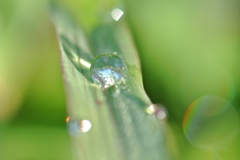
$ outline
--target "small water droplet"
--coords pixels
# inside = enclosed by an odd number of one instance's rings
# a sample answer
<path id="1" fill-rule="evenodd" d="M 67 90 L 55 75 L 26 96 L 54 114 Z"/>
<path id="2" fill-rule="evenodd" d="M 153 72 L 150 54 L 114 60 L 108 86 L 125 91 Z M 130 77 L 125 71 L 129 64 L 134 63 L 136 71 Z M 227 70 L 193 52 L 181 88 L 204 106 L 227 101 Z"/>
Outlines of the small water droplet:
<path id="1" fill-rule="evenodd" d="M 166 120 L 167 118 L 167 112 L 166 108 L 162 105 L 158 104 L 152 104 L 146 109 L 147 113 L 152 114 L 154 114 L 158 119 L 162 120 Z"/>
<path id="2" fill-rule="evenodd" d="M 92 78 L 95 84 L 104 89 L 106 89 L 114 85 L 121 84 L 119 83 L 124 82 L 126 73 L 126 67 L 122 59 L 119 57 L 113 54 L 103 54 L 98 56 L 94 59 L 94 60 L 91 66 L 90 73 L 91 71 Z"/>
<path id="3" fill-rule="evenodd" d="M 70 135 L 73 136 L 77 136 L 81 134 L 82 133 L 90 131 L 90 130 L 92 126 L 91 122 L 88 120 L 75 120 L 70 117 L 68 117 L 67 116 L 66 121 L 68 125 L 68 130 Z"/>
<path id="4" fill-rule="evenodd" d="M 111 13 L 112 17 L 115 21 L 117 21 L 121 18 L 124 13 L 121 9 L 116 8 L 114 9 L 113 9 Z"/>

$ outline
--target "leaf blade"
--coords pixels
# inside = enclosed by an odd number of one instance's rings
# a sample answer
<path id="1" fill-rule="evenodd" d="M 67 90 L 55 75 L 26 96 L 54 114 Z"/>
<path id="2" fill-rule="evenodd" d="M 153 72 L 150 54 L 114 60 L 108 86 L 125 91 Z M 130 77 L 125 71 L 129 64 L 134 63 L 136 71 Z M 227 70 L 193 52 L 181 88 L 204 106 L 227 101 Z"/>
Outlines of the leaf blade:
<path id="1" fill-rule="evenodd" d="M 63 74 L 68 105 L 69 114 L 77 119 L 90 119 L 93 127 L 90 131 L 74 139 L 74 142 L 82 152 L 79 157 L 88 160 L 93 160 L 101 158 L 123 160 L 144 160 L 149 159 L 153 160 L 164 159 L 169 159 L 165 139 L 163 122 L 159 122 L 157 118 L 152 115 L 147 114 L 145 110 L 151 103 L 143 88 L 139 60 L 129 32 L 124 22 L 116 24 L 112 23 L 96 26 L 98 31 L 95 30 L 90 33 L 92 37 L 89 45 L 83 31 L 66 12 L 55 5 L 52 10 L 52 15 L 59 39 Z M 107 52 L 112 53 L 117 52 L 118 56 L 122 58 L 127 67 L 126 78 L 126 82 L 103 90 L 94 84 L 91 78 L 89 65 L 84 64 L 80 61 L 84 61 L 90 65 L 96 56 Z"/>

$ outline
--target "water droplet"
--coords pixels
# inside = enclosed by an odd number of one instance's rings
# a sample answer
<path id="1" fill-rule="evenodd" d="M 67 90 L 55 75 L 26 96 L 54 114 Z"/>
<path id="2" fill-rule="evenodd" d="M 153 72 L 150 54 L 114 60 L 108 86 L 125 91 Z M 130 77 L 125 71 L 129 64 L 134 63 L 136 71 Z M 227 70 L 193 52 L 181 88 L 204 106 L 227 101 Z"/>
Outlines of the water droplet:
<path id="1" fill-rule="evenodd" d="M 97 56 L 94 60 L 91 66 L 90 73 L 91 71 L 92 78 L 95 84 L 104 89 L 106 89 L 114 85 L 117 85 L 125 81 L 126 69 L 126 67 L 122 59 L 119 57 L 113 54 L 104 54 Z"/>
<path id="2" fill-rule="evenodd" d="M 166 120 L 167 118 L 167 112 L 166 108 L 162 105 L 158 104 L 152 104 L 146 109 L 147 113 L 152 114 L 154 114 L 158 119 L 162 120 Z"/>
<path id="3" fill-rule="evenodd" d="M 73 136 L 77 136 L 81 134 L 82 133 L 87 132 L 91 129 L 92 125 L 90 121 L 88 120 L 80 120 L 82 121 L 72 119 L 71 117 L 67 117 L 66 120 L 66 121 L 68 125 L 68 130 L 70 135 Z"/>
<path id="4" fill-rule="evenodd" d="M 111 13 L 112 17 L 115 21 L 117 21 L 121 18 L 124 13 L 121 9 L 116 8 L 114 9 L 113 9 Z"/>
<path id="5" fill-rule="evenodd" d="M 229 102 L 222 98 L 217 96 L 208 95 L 200 98 L 191 104 L 186 113 L 183 122 L 183 126 L 184 132 L 187 138 L 193 145 L 202 149 L 208 150 L 211 148 L 218 150 L 223 149 L 231 144 L 236 135 L 238 131 L 238 117 L 235 110 Z"/>

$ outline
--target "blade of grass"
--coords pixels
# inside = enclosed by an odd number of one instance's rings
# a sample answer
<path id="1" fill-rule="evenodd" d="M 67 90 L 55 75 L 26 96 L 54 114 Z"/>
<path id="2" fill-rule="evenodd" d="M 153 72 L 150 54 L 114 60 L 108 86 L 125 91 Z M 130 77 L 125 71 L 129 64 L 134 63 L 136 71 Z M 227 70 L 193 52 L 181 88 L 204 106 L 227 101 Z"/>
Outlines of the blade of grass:
<path id="1" fill-rule="evenodd" d="M 93 30 L 88 33 L 90 41 L 89 44 L 82 29 L 66 11 L 54 3 L 51 10 L 52 16 L 57 32 L 61 54 L 62 69 L 68 105 L 68 111 L 71 118 L 82 120 L 86 119 L 91 122 L 92 128 L 89 132 L 81 134 L 73 139 L 76 151 L 78 155 L 77 159 L 91 160 L 100 159 L 131 160 L 157 160 L 161 159 L 166 160 L 170 159 L 166 145 L 166 141 L 164 131 L 165 129 L 164 122 L 159 121 L 155 116 L 147 113 L 146 109 L 151 103 L 143 88 L 139 61 L 136 49 L 135 49 L 128 29 L 124 21 L 102 23 L 96 26 Z M 112 54 L 116 52 L 126 65 L 126 82 L 122 83 L 104 90 L 93 83 L 90 73 L 90 67 L 95 57 L 103 53 L 108 53 Z"/>

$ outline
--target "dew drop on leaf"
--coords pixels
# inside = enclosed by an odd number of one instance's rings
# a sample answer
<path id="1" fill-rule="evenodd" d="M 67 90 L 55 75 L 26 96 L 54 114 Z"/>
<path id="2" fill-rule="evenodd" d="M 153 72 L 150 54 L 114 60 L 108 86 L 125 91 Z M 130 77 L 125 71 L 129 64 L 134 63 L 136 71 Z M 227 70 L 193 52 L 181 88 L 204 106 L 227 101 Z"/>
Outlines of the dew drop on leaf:
<path id="1" fill-rule="evenodd" d="M 146 110 L 146 112 L 150 114 L 154 114 L 158 119 L 162 120 L 166 120 L 168 115 L 167 110 L 163 105 L 157 104 L 151 104 Z"/>
<path id="2" fill-rule="evenodd" d="M 112 86 L 117 85 L 125 81 L 126 73 L 126 67 L 122 59 L 119 57 L 113 54 L 103 54 L 96 57 L 91 65 L 91 70 L 90 68 L 91 75 L 93 82 L 103 89 L 106 89 Z"/>

